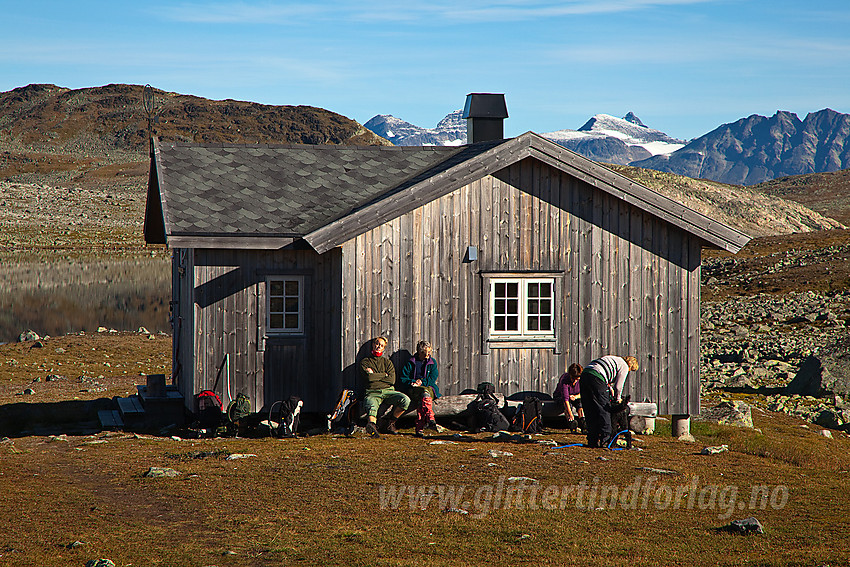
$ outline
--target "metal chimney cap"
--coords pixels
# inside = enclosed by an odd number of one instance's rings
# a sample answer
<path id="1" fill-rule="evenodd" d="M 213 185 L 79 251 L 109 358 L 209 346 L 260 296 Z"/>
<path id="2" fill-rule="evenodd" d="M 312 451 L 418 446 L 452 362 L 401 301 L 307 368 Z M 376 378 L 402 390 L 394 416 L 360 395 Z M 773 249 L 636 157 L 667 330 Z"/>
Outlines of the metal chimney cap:
<path id="1" fill-rule="evenodd" d="M 501 93 L 470 93 L 467 96 L 462 116 L 462 119 L 477 118 L 482 118 L 503 119 L 508 117 L 508 114 L 505 99 L 505 95 Z"/>

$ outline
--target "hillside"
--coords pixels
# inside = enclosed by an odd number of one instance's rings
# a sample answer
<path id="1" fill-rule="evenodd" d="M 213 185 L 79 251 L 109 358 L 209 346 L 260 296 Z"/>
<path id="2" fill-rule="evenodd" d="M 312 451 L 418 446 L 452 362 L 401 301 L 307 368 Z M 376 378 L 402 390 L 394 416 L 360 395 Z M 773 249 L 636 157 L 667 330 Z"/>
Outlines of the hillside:
<path id="1" fill-rule="evenodd" d="M 841 223 L 809 209 L 797 202 L 769 195 L 752 188 L 715 182 L 702 179 L 694 179 L 674 174 L 628 166 L 606 164 L 608 167 L 660 193 L 712 218 L 737 228 L 752 236 L 767 236 L 843 227 Z M 827 206 L 825 212 L 832 212 Z"/>
<path id="2" fill-rule="evenodd" d="M 817 173 L 779 178 L 752 186 L 753 190 L 785 199 L 795 201 L 812 210 L 839 221 L 845 225 L 850 225 L 850 169 L 835 172 L 823 173 Z"/>
<path id="3" fill-rule="evenodd" d="M 54 179 L 67 181 L 110 164 L 147 162 L 148 148 L 147 115 L 143 107 L 143 86 L 119 84 L 73 90 L 53 85 L 38 84 L 19 88 L 0 94 L 0 178 L 21 181 L 45 181 L 32 175 L 51 174 Z M 193 96 L 154 90 L 156 107 L 155 135 L 167 140 L 240 143 L 375 144 L 384 145 L 388 143 L 351 119 L 323 109 L 307 106 L 274 106 L 230 100 L 216 101 Z"/>

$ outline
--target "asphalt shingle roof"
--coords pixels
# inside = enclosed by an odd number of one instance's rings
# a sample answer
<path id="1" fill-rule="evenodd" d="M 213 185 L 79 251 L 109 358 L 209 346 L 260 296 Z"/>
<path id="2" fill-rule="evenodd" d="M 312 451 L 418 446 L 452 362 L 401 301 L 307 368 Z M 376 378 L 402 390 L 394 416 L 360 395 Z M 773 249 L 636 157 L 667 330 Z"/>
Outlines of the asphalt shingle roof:
<path id="1" fill-rule="evenodd" d="M 348 214 L 356 209 L 489 149 L 493 144 L 457 147 L 365 147 L 288 145 L 284 146 L 250 145 L 235 146 L 169 143 L 156 145 L 157 172 L 167 234 L 201 234 L 302 236 Z"/>

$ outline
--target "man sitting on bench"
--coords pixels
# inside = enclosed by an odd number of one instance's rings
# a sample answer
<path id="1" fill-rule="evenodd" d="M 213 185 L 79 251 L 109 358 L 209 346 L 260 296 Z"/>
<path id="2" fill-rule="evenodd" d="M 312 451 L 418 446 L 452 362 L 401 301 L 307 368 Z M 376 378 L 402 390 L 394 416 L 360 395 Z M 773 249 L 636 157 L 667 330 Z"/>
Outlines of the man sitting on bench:
<path id="1" fill-rule="evenodd" d="M 364 404 L 368 414 L 367 419 L 366 431 L 372 437 L 379 437 L 377 422 L 378 409 L 385 400 L 392 404 L 393 408 L 391 417 L 386 420 L 383 430 L 391 434 L 397 434 L 396 421 L 407 409 L 410 403 L 410 398 L 403 393 L 395 390 L 394 386 L 396 378 L 394 366 L 388 357 L 383 357 L 388 341 L 385 337 L 380 336 L 372 339 L 372 355 L 362 359 L 360 363 L 360 370 L 366 385 L 365 389 Z"/>

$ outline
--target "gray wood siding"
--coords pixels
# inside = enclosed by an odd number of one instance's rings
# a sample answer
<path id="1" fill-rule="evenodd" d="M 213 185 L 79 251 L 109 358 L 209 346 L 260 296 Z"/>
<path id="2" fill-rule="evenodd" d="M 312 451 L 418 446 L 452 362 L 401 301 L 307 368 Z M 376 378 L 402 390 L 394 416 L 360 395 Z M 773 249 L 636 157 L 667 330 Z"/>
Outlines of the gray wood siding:
<path id="1" fill-rule="evenodd" d="M 256 412 L 289 395 L 297 395 L 305 401 L 305 411 L 327 412 L 341 388 L 339 340 L 341 324 L 341 270 L 339 249 L 321 255 L 309 250 L 287 250 L 269 251 L 221 249 L 193 249 L 194 277 L 191 300 L 181 304 L 181 310 L 191 312 L 194 351 L 188 365 L 194 392 L 183 391 L 189 408 L 193 394 L 204 389 L 213 389 L 217 371 L 225 355 L 229 355 L 229 377 L 223 373 L 217 389 L 225 403 L 241 391 L 248 395 Z M 265 331 L 266 302 L 265 297 L 266 277 L 270 275 L 294 275 L 304 277 L 304 334 L 286 337 L 267 335 Z"/>
<path id="2" fill-rule="evenodd" d="M 417 340 L 426 339 L 434 343 L 442 392 L 453 395 L 484 380 L 493 381 L 507 394 L 527 390 L 551 392 L 560 374 L 572 361 L 584 364 L 603 354 L 635 354 L 642 368 L 631 376 L 627 388 L 635 401 L 650 400 L 658 403 L 661 414 L 699 412 L 699 262 L 701 241 L 665 221 L 531 157 L 463 187 L 354 238 L 342 245 L 342 367 L 347 385 L 355 382 L 353 364 L 371 337 L 382 333 L 390 338 L 390 352 L 413 351 Z M 564 283 L 559 305 L 559 349 L 485 347 L 481 331 L 489 310 L 482 302 L 482 272 L 563 272 Z M 478 261 L 464 262 L 467 246 L 479 247 Z"/>

